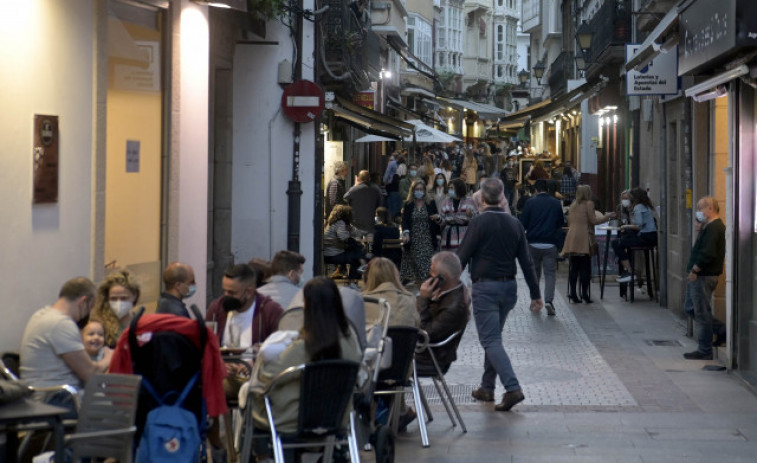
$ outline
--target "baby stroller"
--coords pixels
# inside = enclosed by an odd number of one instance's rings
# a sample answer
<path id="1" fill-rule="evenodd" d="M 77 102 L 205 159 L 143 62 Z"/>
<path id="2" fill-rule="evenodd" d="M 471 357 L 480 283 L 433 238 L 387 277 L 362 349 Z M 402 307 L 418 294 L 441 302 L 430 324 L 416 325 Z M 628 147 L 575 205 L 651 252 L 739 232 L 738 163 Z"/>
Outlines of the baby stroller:
<path id="1" fill-rule="evenodd" d="M 366 450 L 375 449 L 376 463 L 392 463 L 394 459 L 394 432 L 389 424 L 378 424 L 376 418 L 375 393 L 380 371 L 390 366 L 391 360 L 391 341 L 387 336 L 388 323 L 391 311 L 391 306 L 386 300 L 365 296 L 366 312 L 368 312 L 369 304 L 377 306 L 381 312 L 377 317 L 378 322 L 367 328 L 367 345 L 363 364 L 368 367 L 369 377 L 355 397 L 354 406 L 357 416 L 357 431 L 359 444 Z M 367 320 L 373 319 L 366 313 Z"/>
<path id="2" fill-rule="evenodd" d="M 165 404 L 173 404 L 191 379 L 197 377 L 181 406 L 195 415 L 203 444 L 200 450 L 201 461 L 205 461 L 205 441 L 207 430 L 206 415 L 217 416 L 226 412 L 226 406 L 222 383 L 225 373 L 217 338 L 209 332 L 196 306 L 191 306 L 196 320 L 165 314 L 144 314 L 143 307 L 119 339 L 111 365 L 111 372 L 140 374 L 148 382 Z M 136 419 L 137 431 L 134 442 L 140 442 L 148 413 L 159 405 L 156 399 L 144 386 L 140 389 Z"/>

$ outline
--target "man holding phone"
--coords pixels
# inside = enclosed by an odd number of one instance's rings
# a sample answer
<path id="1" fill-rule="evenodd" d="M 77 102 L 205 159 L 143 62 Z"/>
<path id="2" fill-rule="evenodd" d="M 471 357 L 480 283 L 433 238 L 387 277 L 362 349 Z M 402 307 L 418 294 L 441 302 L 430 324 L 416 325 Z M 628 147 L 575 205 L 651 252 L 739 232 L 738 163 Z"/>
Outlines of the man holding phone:
<path id="1" fill-rule="evenodd" d="M 443 341 L 457 331 L 464 330 L 470 317 L 468 308 L 470 299 L 464 286 L 460 281 L 461 265 L 457 255 L 451 252 L 445 251 L 433 255 L 431 262 L 430 273 L 431 277 L 421 284 L 416 304 L 420 317 L 420 328 L 428 332 L 430 344 Z M 462 336 L 458 336 L 455 340 L 444 346 L 435 349 L 434 354 L 444 375 L 456 357 L 456 350 Z M 421 375 L 425 372 L 432 374 L 436 373 L 433 362 L 427 350 L 416 354 L 416 369 Z"/>

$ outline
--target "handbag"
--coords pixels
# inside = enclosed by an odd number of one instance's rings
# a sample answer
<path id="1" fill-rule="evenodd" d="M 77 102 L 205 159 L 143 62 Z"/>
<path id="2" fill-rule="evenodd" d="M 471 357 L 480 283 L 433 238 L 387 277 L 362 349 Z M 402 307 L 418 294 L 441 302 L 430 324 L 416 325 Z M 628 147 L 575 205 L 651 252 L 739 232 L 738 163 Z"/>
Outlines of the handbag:
<path id="1" fill-rule="evenodd" d="M 33 391 L 24 382 L 20 381 L 6 380 L 0 379 L 0 404 L 5 404 L 10 403 L 31 395 Z"/>

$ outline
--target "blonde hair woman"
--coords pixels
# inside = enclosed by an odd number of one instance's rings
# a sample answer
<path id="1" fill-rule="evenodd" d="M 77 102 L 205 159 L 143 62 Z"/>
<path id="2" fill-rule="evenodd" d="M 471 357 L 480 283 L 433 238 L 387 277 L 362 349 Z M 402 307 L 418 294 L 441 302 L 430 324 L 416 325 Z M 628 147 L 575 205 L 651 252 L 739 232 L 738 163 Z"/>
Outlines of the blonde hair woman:
<path id="1" fill-rule="evenodd" d="M 476 184 L 477 180 L 478 161 L 477 161 L 472 149 L 466 149 L 462 166 L 462 172 L 461 176 L 464 180 L 469 192 L 473 190 Z"/>
<path id="2" fill-rule="evenodd" d="M 576 192 L 576 198 L 570 207 L 568 217 L 568 231 L 563 248 L 562 254 L 569 257 L 570 261 L 569 282 L 569 292 L 568 297 L 571 303 L 578 303 L 582 299 L 585 303 L 591 303 L 589 288 L 591 276 L 591 258 L 595 253 L 596 242 L 594 236 L 594 226 L 603 223 L 616 216 L 614 212 L 602 215 L 596 215 L 594 204 L 591 198 L 591 188 L 587 185 L 578 185 Z M 576 284 L 580 276 L 581 287 L 581 299 L 577 297 Z"/>
<path id="3" fill-rule="evenodd" d="M 365 283 L 363 295 L 378 298 L 385 298 L 391 307 L 389 326 L 418 326 L 420 321 L 415 302 L 415 296 L 404 288 L 400 281 L 398 269 L 391 260 L 381 257 L 377 257 L 369 261 L 365 275 Z M 382 322 L 384 315 L 376 304 L 366 303 L 366 326 L 371 326 Z"/>
<path id="4" fill-rule="evenodd" d="M 132 309 L 136 305 L 140 295 L 140 288 L 139 283 L 126 269 L 116 271 L 106 276 L 98 288 L 97 303 L 91 314 L 92 319 L 101 321 L 105 329 L 105 346 L 114 347 L 120 335 L 132 320 L 133 314 Z"/>

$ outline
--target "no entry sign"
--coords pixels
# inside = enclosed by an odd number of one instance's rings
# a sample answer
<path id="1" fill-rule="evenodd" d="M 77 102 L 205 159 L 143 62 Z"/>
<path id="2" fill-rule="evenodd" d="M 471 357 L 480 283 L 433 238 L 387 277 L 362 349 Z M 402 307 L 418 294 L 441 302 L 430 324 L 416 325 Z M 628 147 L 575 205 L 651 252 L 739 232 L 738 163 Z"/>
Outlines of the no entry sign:
<path id="1" fill-rule="evenodd" d="M 322 112 L 324 108 L 324 92 L 316 83 L 306 80 L 299 80 L 286 87 L 282 96 L 282 100 L 281 104 L 285 114 L 293 121 L 302 123 L 314 121 Z"/>

